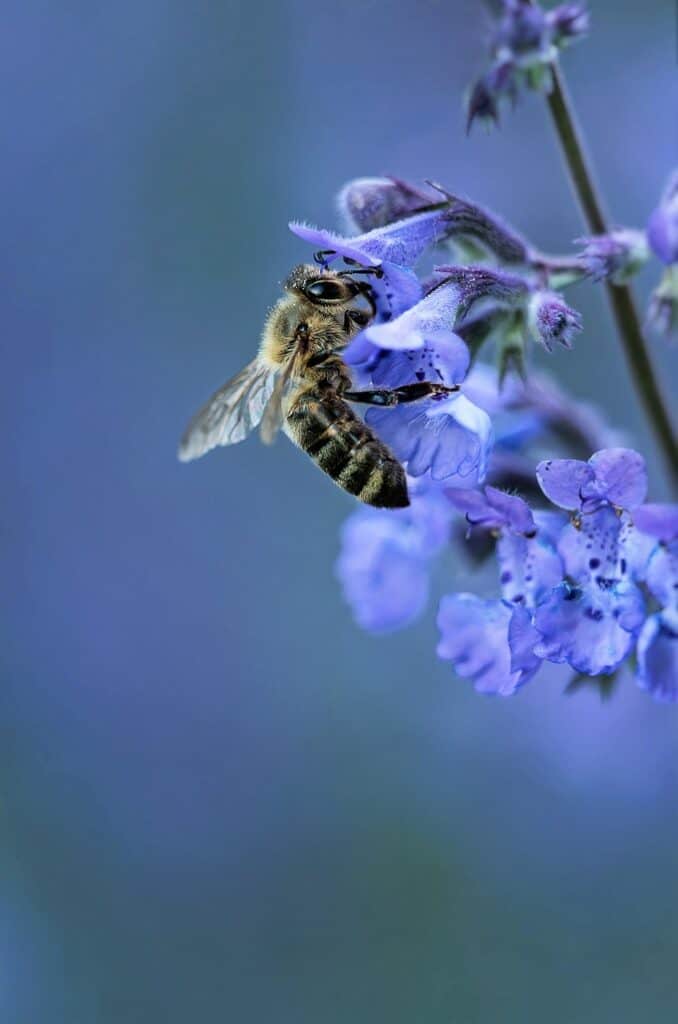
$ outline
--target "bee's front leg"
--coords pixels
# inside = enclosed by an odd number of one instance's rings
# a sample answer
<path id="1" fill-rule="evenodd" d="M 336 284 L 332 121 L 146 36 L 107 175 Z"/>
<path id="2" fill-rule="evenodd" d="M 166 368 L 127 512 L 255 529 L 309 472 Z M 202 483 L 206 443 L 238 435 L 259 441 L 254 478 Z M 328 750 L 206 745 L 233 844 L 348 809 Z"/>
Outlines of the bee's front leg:
<path id="1" fill-rule="evenodd" d="M 375 389 L 359 391 L 349 391 L 343 392 L 342 396 L 345 400 L 353 402 L 378 406 L 393 406 L 429 398 L 437 399 L 446 397 L 460 389 L 458 385 L 448 386 L 432 382 L 418 382 L 391 389 Z"/>

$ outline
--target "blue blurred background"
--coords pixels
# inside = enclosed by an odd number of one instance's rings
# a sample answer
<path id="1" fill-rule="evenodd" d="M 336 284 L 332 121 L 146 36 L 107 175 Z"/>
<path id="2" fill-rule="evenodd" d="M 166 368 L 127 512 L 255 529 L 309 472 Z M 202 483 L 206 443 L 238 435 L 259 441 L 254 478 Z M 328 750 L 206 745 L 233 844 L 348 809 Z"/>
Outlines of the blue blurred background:
<path id="1" fill-rule="evenodd" d="M 7 1024 L 130 1024 L 216 1021 L 342 1024 L 346 1021 L 592 1024 L 673 1020 L 677 1004 L 677 712 L 654 704 L 628 680 L 607 705 L 592 693 L 562 697 L 567 675 L 555 670 L 509 701 L 482 699 L 434 658 L 434 615 L 402 635 L 375 640 L 354 628 L 332 575 L 339 525 L 353 505 L 284 440 L 270 451 L 253 440 L 187 467 L 175 461 L 175 444 L 187 418 L 208 393 L 250 358 L 281 278 L 307 252 L 285 227 L 291 217 L 332 226 L 338 185 L 362 173 L 436 178 L 498 210 L 545 249 L 562 250 L 582 232 L 541 100 L 529 96 L 494 134 L 464 137 L 460 95 L 483 62 L 484 11 L 470 0 L 221 3 L 142 0 L 100 3 L 9 0 L 0 41 L 3 340 L 4 481 L 0 722 L 0 1019 Z M 615 220 L 642 226 L 676 157 L 675 8 L 671 1 L 593 0 L 594 38 L 567 53 L 566 68 Z M 577 395 L 594 398 L 649 458 L 655 498 L 664 496 L 659 467 L 599 291 L 583 287 L 577 295 L 587 327 L 574 353 L 555 354 L 549 364 Z M 669 389 L 669 353 L 655 340 L 654 356 Z M 438 588 L 453 589 L 459 567 L 446 564 Z M 640 281 L 644 299 L 657 273 L 656 264 Z"/>

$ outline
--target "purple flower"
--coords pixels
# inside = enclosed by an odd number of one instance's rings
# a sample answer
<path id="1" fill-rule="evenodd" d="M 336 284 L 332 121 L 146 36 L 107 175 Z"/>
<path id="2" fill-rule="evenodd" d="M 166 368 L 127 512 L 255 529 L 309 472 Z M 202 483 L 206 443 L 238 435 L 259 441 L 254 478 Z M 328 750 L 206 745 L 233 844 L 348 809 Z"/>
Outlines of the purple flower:
<path id="1" fill-rule="evenodd" d="M 440 268 L 441 280 L 424 298 L 407 308 L 396 318 L 371 324 L 353 340 L 343 354 L 349 365 L 373 364 L 376 354 L 373 347 L 390 350 L 410 350 L 420 348 L 428 341 L 434 343 L 438 339 L 450 339 L 457 317 L 474 302 L 481 298 L 494 297 L 506 303 L 515 302 L 527 292 L 527 286 L 521 277 L 488 268 L 447 266 Z M 459 345 L 463 343 L 455 336 Z"/>
<path id="2" fill-rule="evenodd" d="M 647 503 L 636 508 L 633 517 L 635 527 L 641 532 L 666 544 L 678 539 L 678 504 Z"/>
<path id="3" fill-rule="evenodd" d="M 634 450 L 622 448 L 612 448 L 598 451 L 585 463 L 579 460 L 562 459 L 541 461 L 537 467 L 537 480 L 546 497 L 557 506 L 572 511 L 578 510 L 589 511 L 607 504 L 617 508 L 631 510 L 642 504 L 647 490 L 647 477 L 644 459 Z"/>
<path id="4" fill-rule="evenodd" d="M 432 480 L 441 481 L 456 476 L 468 486 L 474 486 L 484 479 L 492 446 L 492 430 L 489 416 L 462 395 L 454 395 L 442 400 L 431 399 L 389 408 L 373 408 L 368 411 L 366 421 L 389 446 L 407 469 L 409 475 L 418 477 L 430 472 Z"/>
<path id="5" fill-rule="evenodd" d="M 440 286 L 396 318 L 387 322 L 372 324 L 361 335 L 373 345 L 383 349 L 400 350 L 411 350 L 423 347 L 426 341 L 430 341 L 444 332 L 444 336 L 449 336 L 455 323 L 463 295 L 463 288 L 455 283 Z M 352 345 L 345 352 L 348 362 L 352 357 Z M 458 339 L 460 345 L 466 350 L 465 344 Z"/>
<path id="6" fill-rule="evenodd" d="M 411 489 L 411 505 L 406 509 L 394 511 L 360 508 L 349 517 L 342 530 L 342 548 L 335 568 L 346 599 L 358 624 L 370 632 L 389 632 L 400 628 L 415 620 L 424 609 L 428 598 L 431 557 L 446 543 L 449 535 L 450 510 L 440 495 L 432 490 L 417 489 L 416 484 Z"/>
<path id="7" fill-rule="evenodd" d="M 378 388 L 396 388 L 409 383 L 431 381 L 452 388 L 461 384 L 465 378 L 469 363 L 469 353 L 464 343 L 452 331 L 429 332 L 428 338 L 420 348 L 401 350 L 377 350 L 376 355 L 371 364 L 371 383 Z"/>
<path id="8" fill-rule="evenodd" d="M 665 265 L 669 266 L 678 262 L 678 169 L 673 172 L 665 190 L 660 203 L 650 216 L 647 228 L 647 235 L 650 246 L 656 255 Z"/>
<path id="9" fill-rule="evenodd" d="M 506 493 L 492 486 L 486 486 L 483 492 L 446 486 L 445 493 L 448 499 L 457 511 L 464 513 L 469 526 L 479 526 L 488 530 L 506 530 L 517 535 L 532 536 L 536 534 L 536 527 L 533 515 L 527 503 L 517 496 Z"/>
<path id="10" fill-rule="evenodd" d="M 342 187 L 338 195 L 337 202 L 340 215 L 346 226 L 348 231 L 367 232 L 387 225 L 432 206 L 437 201 L 418 187 L 394 177 L 365 177 L 352 180 Z"/>
<path id="11" fill-rule="evenodd" d="M 451 661 L 457 674 L 472 681 L 477 692 L 487 694 L 512 695 L 537 672 L 541 662 L 531 650 L 538 637 L 523 609 L 512 609 L 500 600 L 483 600 L 471 594 L 463 593 L 442 597 L 437 622 L 441 635 L 436 654 L 442 659 Z"/>
<path id="12" fill-rule="evenodd" d="M 544 533 L 535 529 L 532 536 L 521 536 L 504 530 L 497 544 L 497 557 L 499 566 L 502 597 L 509 603 L 522 606 L 532 613 L 547 594 L 563 580 L 563 567 L 560 555 Z"/>
<path id="13" fill-rule="evenodd" d="M 622 228 L 614 230 L 607 234 L 581 238 L 576 241 L 584 246 L 579 256 L 588 275 L 596 281 L 608 278 L 618 285 L 627 281 L 640 270 L 649 257 L 649 252 L 645 235 L 640 231 Z"/>
<path id="14" fill-rule="evenodd" d="M 632 650 L 635 634 L 640 628 L 644 619 L 644 607 L 642 597 L 637 587 L 629 583 L 619 583 L 614 592 L 563 583 L 551 591 L 549 598 L 537 608 L 534 623 L 541 637 L 534 650 L 539 657 L 558 663 L 566 662 L 577 671 L 587 675 L 608 674 L 616 669 Z"/>
<path id="15" fill-rule="evenodd" d="M 553 345 L 557 343 L 571 349 L 574 334 L 582 329 L 581 315 L 569 307 L 558 294 L 550 291 L 537 291 L 532 296 L 528 305 L 528 320 L 532 334 L 537 341 L 541 342 L 548 351 L 552 351 Z"/>

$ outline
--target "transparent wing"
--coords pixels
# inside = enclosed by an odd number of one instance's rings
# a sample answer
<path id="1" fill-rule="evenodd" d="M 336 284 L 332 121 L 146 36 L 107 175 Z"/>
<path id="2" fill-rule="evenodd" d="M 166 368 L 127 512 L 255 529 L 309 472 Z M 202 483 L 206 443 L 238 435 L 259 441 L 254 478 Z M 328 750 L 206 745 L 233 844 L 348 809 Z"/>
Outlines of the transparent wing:
<path id="1" fill-rule="evenodd" d="M 256 358 L 214 394 L 191 420 L 180 442 L 178 456 L 181 461 L 188 461 L 198 458 L 216 446 L 234 444 L 243 440 L 260 422 L 274 387 L 275 373 Z"/>
<path id="2" fill-rule="evenodd" d="M 267 444 L 272 444 L 283 421 L 283 401 L 295 372 L 296 359 L 292 357 L 288 361 L 276 380 L 261 420 L 260 433 L 261 440 Z"/>

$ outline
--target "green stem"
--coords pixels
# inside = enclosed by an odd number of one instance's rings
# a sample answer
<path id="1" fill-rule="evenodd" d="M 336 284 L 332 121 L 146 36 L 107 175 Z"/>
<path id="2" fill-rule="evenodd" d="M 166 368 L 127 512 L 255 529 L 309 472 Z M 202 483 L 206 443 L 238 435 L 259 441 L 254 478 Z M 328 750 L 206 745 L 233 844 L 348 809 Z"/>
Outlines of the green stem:
<path id="1" fill-rule="evenodd" d="M 647 349 L 631 288 L 628 284 L 618 285 L 608 280 L 606 286 L 609 302 L 630 370 L 646 413 L 665 458 L 674 485 L 678 485 L 678 450 L 670 417 L 661 393 Z M 609 229 L 587 160 L 585 149 L 572 109 L 560 67 L 553 64 L 553 87 L 548 97 L 548 104 L 573 185 L 589 230 L 594 234 L 607 234 Z"/>

